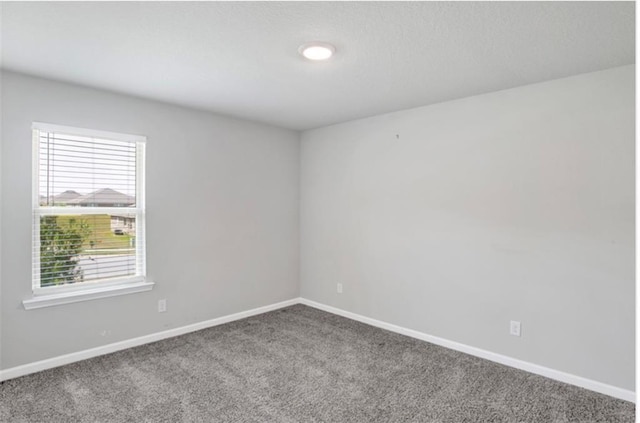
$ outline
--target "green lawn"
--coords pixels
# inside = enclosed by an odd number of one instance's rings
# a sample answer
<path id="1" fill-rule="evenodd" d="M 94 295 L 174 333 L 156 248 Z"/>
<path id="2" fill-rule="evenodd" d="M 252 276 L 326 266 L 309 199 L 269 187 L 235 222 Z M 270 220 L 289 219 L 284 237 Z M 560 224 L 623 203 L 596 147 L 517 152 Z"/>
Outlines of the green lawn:
<path id="1" fill-rule="evenodd" d="M 83 221 L 88 225 L 91 232 L 84 244 L 85 252 L 93 254 L 111 254 L 122 253 L 122 249 L 131 249 L 131 240 L 132 236 L 127 234 L 121 235 L 115 235 L 111 229 L 111 222 L 110 215 L 65 215 L 57 216 L 58 225 L 63 226 L 68 226 L 70 220 Z M 118 251 L 108 251 L 110 250 L 120 250 Z"/>

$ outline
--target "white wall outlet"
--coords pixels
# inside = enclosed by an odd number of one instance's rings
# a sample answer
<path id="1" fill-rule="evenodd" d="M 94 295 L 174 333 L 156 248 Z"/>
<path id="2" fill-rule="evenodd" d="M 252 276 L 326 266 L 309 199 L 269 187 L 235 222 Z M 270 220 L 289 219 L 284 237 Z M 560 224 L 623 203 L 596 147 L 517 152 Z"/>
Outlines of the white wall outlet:
<path id="1" fill-rule="evenodd" d="M 162 300 L 158 300 L 158 311 L 159 313 L 164 312 L 166 312 L 167 308 L 167 306 L 166 299 L 160 299 Z"/>
<path id="2" fill-rule="evenodd" d="M 337 286 L 337 293 L 341 294 L 343 291 L 343 287 L 341 283 L 338 283 Z"/>
<path id="3" fill-rule="evenodd" d="M 514 336 L 521 336 L 521 322 L 517 321 L 510 321 L 510 334 Z"/>

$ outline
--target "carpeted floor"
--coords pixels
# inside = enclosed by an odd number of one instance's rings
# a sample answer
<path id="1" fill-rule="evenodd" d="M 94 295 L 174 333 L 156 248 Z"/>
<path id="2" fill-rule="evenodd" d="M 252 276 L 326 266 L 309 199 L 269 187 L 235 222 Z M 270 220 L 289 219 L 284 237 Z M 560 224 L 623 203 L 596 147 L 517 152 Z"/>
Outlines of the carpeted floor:
<path id="1" fill-rule="evenodd" d="M 0 421 L 7 422 L 401 422 L 633 422 L 635 417 L 633 404 L 372 327 L 301 305 L 297 305 L 250 318 L 8 381 L 0 385 Z"/>

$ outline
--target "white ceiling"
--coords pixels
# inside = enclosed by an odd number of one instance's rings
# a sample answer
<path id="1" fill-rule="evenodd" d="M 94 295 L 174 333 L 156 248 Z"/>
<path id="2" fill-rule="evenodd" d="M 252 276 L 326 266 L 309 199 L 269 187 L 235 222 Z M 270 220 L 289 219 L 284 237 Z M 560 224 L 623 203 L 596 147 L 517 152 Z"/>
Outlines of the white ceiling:
<path id="1" fill-rule="evenodd" d="M 300 130 L 586 72 L 635 63 L 634 2 L 280 2 L 85 2 L 53 3 L 1 3 L 2 67 L 6 69 L 126 93 Z M 298 45 L 311 40 L 329 41 L 337 47 L 337 54 L 329 63 L 309 63 L 297 54 Z"/>

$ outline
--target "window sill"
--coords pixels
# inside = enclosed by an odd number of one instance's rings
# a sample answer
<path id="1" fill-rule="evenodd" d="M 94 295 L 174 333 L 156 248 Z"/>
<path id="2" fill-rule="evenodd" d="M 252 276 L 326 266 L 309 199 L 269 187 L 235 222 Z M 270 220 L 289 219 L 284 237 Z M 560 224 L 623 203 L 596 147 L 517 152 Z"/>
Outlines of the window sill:
<path id="1" fill-rule="evenodd" d="M 154 282 L 145 281 L 147 282 L 141 282 L 101 287 L 90 289 L 60 293 L 45 295 L 39 295 L 23 301 L 23 305 L 26 310 L 41 308 L 97 299 L 134 293 L 148 291 L 154 287 Z"/>

